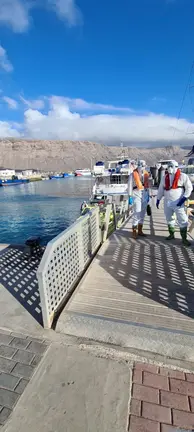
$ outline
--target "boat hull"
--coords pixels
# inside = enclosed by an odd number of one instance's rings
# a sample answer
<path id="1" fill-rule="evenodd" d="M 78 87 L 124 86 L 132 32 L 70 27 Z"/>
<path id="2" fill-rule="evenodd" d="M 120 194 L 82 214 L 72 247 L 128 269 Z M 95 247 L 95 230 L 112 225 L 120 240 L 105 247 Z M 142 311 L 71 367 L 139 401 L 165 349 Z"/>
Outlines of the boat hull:
<path id="1" fill-rule="evenodd" d="M 3 181 L 1 180 L 0 182 L 0 186 L 5 187 L 10 186 L 14 186 L 18 185 L 25 184 L 29 183 L 29 179 L 25 179 L 21 180 L 17 179 L 19 180 L 7 180 Z"/>

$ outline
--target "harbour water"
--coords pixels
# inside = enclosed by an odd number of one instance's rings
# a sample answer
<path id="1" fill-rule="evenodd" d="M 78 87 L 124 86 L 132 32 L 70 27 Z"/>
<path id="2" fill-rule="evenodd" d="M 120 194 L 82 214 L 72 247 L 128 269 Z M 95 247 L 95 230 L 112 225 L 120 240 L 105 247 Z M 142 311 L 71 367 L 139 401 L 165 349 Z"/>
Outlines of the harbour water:
<path id="1" fill-rule="evenodd" d="M 65 178 L 67 179 L 42 181 L 19 186 L 4 187 L 0 188 L 0 210 L 1 218 L 0 243 L 23 244 L 29 236 L 40 236 L 42 245 L 46 243 L 73 223 L 79 217 L 81 204 L 84 199 L 88 199 L 91 193 L 93 182 L 92 178 Z"/>

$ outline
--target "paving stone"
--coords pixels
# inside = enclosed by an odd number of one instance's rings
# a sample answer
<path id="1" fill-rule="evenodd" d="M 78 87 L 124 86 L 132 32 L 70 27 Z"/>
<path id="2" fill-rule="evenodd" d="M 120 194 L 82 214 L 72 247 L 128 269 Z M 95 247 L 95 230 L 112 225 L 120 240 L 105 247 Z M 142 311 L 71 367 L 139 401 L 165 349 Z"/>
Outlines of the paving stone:
<path id="1" fill-rule="evenodd" d="M 160 370 L 160 374 L 166 376 L 168 376 L 172 378 L 178 379 L 185 380 L 185 373 L 181 371 L 175 370 L 170 369 L 161 367 Z"/>
<path id="2" fill-rule="evenodd" d="M 46 351 L 47 347 L 47 345 L 36 342 L 31 342 L 29 346 L 28 347 L 28 351 L 33 352 L 35 354 L 42 354 Z"/>
<path id="3" fill-rule="evenodd" d="M 160 424 L 157 422 L 153 421 L 138 417 L 132 416 L 130 418 L 130 425 L 129 432 L 160 432 Z"/>
<path id="4" fill-rule="evenodd" d="M 11 334 L 11 331 L 6 329 L 0 328 L 0 333 L 3 334 Z"/>
<path id="5" fill-rule="evenodd" d="M 135 366 L 135 367 L 137 370 L 141 370 L 146 371 L 151 373 L 156 374 L 158 373 L 159 367 L 155 365 L 143 363 L 137 363 Z"/>
<path id="6" fill-rule="evenodd" d="M 4 389 L 0 388 L 0 405 L 10 408 L 14 408 L 13 407 L 18 399 L 20 395 L 14 392 Z"/>
<path id="7" fill-rule="evenodd" d="M 7 420 L 11 413 L 11 410 L 7 408 L 4 407 L 0 413 L 0 424 L 5 424 L 3 423 Z"/>
<path id="8" fill-rule="evenodd" d="M 17 349 L 11 348 L 13 347 L 1 345 L 0 348 L 0 356 L 2 356 L 10 359 L 15 354 L 16 350 Z"/>
<path id="9" fill-rule="evenodd" d="M 0 346 L 1 344 L 5 345 L 9 345 L 10 343 L 13 339 L 13 337 L 11 335 L 3 334 L 0 333 Z"/>
<path id="10" fill-rule="evenodd" d="M 186 430 L 181 428 L 180 430 L 178 427 L 178 430 L 176 426 L 172 426 L 163 424 L 161 426 L 161 432 L 193 432 L 190 430 Z"/>
<path id="11" fill-rule="evenodd" d="M 30 364 L 33 358 L 34 354 L 30 352 L 22 350 L 18 350 L 14 355 L 12 359 L 25 364 Z"/>
<path id="12" fill-rule="evenodd" d="M 43 342 L 43 340 L 38 338 L 34 338 L 34 337 L 29 336 L 26 338 L 30 341 L 28 342 L 37 342 L 42 344 Z"/>
<path id="13" fill-rule="evenodd" d="M 16 362 L 13 361 L 2 357 L 0 357 L 0 372 L 11 372 L 14 367 L 16 363 Z"/>
<path id="14" fill-rule="evenodd" d="M 12 331 L 11 335 L 16 338 L 25 339 L 27 339 L 27 336 L 25 335 L 23 335 L 13 332 Z"/>
<path id="15" fill-rule="evenodd" d="M 169 424 L 171 424 L 171 412 L 170 408 L 165 407 L 158 405 L 152 404 L 147 402 L 143 402 L 142 405 L 142 416 L 145 418 L 152 420 Z"/>
<path id="16" fill-rule="evenodd" d="M 132 415 L 139 416 L 141 415 L 141 401 L 139 400 L 132 399 L 131 401 L 130 412 Z"/>
<path id="17" fill-rule="evenodd" d="M 171 410 L 173 411 L 173 424 L 179 427 L 188 428 L 194 428 L 194 413 L 190 413 L 182 411 L 175 410 Z"/>
<path id="18" fill-rule="evenodd" d="M 10 390 L 14 390 L 15 387 L 19 380 L 19 378 L 14 376 L 10 374 L 9 374 L 4 373 L 0 374 L 0 387 L 2 387 L 6 388 Z"/>
<path id="19" fill-rule="evenodd" d="M 15 389 L 16 392 L 20 394 L 22 394 L 29 381 L 25 379 L 21 379 L 19 383 Z"/>
<path id="20" fill-rule="evenodd" d="M 146 372 L 144 372 L 143 375 L 143 384 L 147 386 L 160 389 L 167 390 L 169 389 L 168 377 L 160 375 L 157 375 Z"/>
<path id="21" fill-rule="evenodd" d="M 170 377 L 170 387 L 171 391 L 175 393 L 179 393 L 183 395 L 185 395 L 194 396 L 194 385 L 193 383 L 180 380 L 172 379 Z"/>
<path id="22" fill-rule="evenodd" d="M 37 366 L 41 360 L 43 358 L 39 355 L 35 355 L 31 363 L 32 366 Z"/>
<path id="23" fill-rule="evenodd" d="M 133 397 L 138 400 L 150 402 L 158 404 L 159 402 L 159 390 L 154 388 L 147 387 L 143 385 L 135 384 L 133 384 Z"/>
<path id="24" fill-rule="evenodd" d="M 12 371 L 13 374 L 20 377 L 29 378 L 31 377 L 34 371 L 34 368 L 32 366 L 26 365 L 19 363 L 18 362 Z"/>
<path id="25" fill-rule="evenodd" d="M 142 384 L 143 374 L 142 370 L 137 370 L 136 368 L 133 372 L 133 382 L 138 384 Z"/>
<path id="26" fill-rule="evenodd" d="M 193 382 L 194 384 L 194 374 L 192 374 L 186 373 L 186 380 L 189 382 Z"/>
<path id="27" fill-rule="evenodd" d="M 175 408 L 181 410 L 190 411 L 189 407 L 189 403 L 188 398 L 186 395 L 182 395 L 180 394 L 163 391 L 161 391 L 161 405 L 172 408 Z"/>
<path id="28" fill-rule="evenodd" d="M 27 339 L 18 338 L 14 338 L 10 344 L 10 346 L 17 348 L 21 348 L 25 349 L 29 344 L 29 340 Z"/>

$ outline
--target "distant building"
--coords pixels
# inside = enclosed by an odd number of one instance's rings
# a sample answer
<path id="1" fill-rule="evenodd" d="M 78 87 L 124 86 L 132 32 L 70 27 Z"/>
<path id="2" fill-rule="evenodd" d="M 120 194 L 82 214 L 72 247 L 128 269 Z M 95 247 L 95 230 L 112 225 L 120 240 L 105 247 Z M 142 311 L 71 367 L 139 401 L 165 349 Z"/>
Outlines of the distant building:
<path id="1" fill-rule="evenodd" d="M 13 169 L 0 169 L 0 178 L 6 178 L 11 177 L 15 175 L 15 170 Z"/>
<path id="2" fill-rule="evenodd" d="M 33 170 L 31 170 L 27 169 L 29 170 L 24 170 L 22 171 L 22 175 L 25 177 L 29 177 L 33 175 Z"/>

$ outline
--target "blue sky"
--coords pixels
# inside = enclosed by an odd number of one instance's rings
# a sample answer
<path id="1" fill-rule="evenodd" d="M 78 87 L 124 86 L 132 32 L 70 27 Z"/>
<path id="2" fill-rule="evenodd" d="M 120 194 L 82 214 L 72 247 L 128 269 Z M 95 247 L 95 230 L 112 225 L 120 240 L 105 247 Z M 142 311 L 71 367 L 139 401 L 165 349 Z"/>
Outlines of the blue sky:
<path id="1" fill-rule="evenodd" d="M 125 142 L 136 145 L 149 142 L 167 145 L 172 141 L 176 143 L 191 142 L 194 137 L 189 133 L 194 131 L 193 121 L 194 113 L 194 90 L 188 91 L 179 122 L 176 120 L 194 56 L 193 42 L 194 38 L 194 0 L 100 0 L 96 2 L 89 0 L 0 0 L 0 136 L 25 136 L 30 138 L 65 139 L 85 139 L 108 142 Z M 194 86 L 194 71 L 191 80 Z"/>

